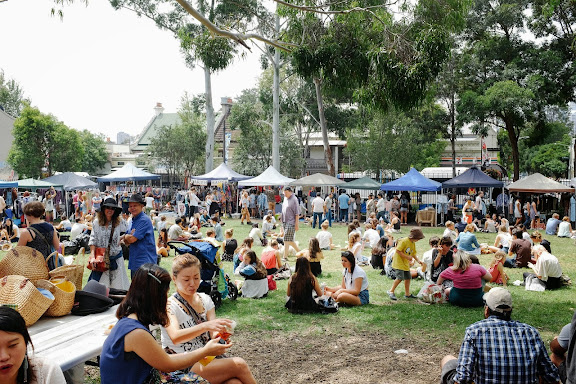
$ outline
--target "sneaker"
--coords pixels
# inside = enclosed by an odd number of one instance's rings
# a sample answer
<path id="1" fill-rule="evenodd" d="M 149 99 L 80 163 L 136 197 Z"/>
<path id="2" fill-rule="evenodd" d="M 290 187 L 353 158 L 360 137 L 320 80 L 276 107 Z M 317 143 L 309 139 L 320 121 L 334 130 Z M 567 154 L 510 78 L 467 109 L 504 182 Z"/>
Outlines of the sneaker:
<path id="1" fill-rule="evenodd" d="M 393 292 L 387 291 L 389 292 L 387 292 L 390 299 L 394 301 L 398 300 L 397 299 L 397 298 Z"/>
<path id="2" fill-rule="evenodd" d="M 407 296 L 405 295 L 404 297 L 407 299 L 416 299 L 417 297 L 412 294 L 411 294 Z"/>

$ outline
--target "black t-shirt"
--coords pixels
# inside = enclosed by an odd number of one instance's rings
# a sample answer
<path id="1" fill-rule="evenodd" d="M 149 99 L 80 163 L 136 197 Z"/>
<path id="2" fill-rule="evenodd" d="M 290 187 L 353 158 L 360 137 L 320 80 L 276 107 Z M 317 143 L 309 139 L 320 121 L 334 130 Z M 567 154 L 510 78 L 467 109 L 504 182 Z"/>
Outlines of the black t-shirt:
<path id="1" fill-rule="evenodd" d="M 452 250 L 449 250 L 446 255 L 442 256 L 439 265 L 436 267 L 434 267 L 434 261 L 438 254 L 438 249 L 434 249 L 432 255 L 432 260 L 431 271 L 430 275 L 433 282 L 436 282 L 442 271 L 443 271 L 453 264 L 453 254 Z"/>

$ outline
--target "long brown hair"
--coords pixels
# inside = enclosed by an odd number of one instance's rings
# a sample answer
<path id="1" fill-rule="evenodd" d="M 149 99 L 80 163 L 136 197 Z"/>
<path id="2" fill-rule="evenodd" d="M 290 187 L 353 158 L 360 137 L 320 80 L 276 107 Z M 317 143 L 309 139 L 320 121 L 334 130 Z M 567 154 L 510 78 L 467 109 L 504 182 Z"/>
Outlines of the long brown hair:
<path id="1" fill-rule="evenodd" d="M 296 261 L 295 272 L 291 279 L 290 286 L 290 291 L 291 297 L 296 298 L 305 298 L 302 296 L 309 294 L 306 290 L 307 283 L 310 281 L 313 287 L 315 283 L 315 278 L 311 271 L 310 264 L 309 260 L 305 257 L 299 257 Z"/>
<path id="2" fill-rule="evenodd" d="M 108 224 L 107 219 L 104 213 L 105 208 L 101 206 L 101 209 L 96 213 L 96 217 L 100 226 L 106 227 L 109 223 Z M 116 217 L 113 216 L 112 221 L 114 227 L 117 227 L 120 223 L 120 219 L 121 221 L 120 215 L 115 215 Z"/>
<path id="3" fill-rule="evenodd" d="M 309 242 L 309 255 L 310 259 L 314 259 L 318 256 L 316 255 L 320 253 L 323 251 L 321 251 L 318 239 L 314 237 L 312 237 Z"/>
<path id="4" fill-rule="evenodd" d="M 115 316 L 120 319 L 135 313 L 140 322 L 146 326 L 158 324 L 165 327 L 169 322 L 167 311 L 167 302 L 171 279 L 170 274 L 164 269 L 155 264 L 150 263 L 146 263 L 137 270 L 133 278 L 125 299 L 120 303 Z"/>

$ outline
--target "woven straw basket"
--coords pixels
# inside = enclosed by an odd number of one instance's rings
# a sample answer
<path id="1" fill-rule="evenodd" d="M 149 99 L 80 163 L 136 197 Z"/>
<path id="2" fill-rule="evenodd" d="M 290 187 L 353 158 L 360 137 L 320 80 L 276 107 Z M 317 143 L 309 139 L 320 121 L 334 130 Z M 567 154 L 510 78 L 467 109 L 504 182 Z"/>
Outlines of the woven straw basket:
<path id="1" fill-rule="evenodd" d="M 3 259 L 0 262 L 0 276 L 17 275 L 25 276 L 27 278 L 33 281 L 41 279 L 48 279 L 49 276 L 46 262 L 42 253 L 30 247 L 24 246 L 16 246 L 7 252 Z"/>
<path id="2" fill-rule="evenodd" d="M 81 290 L 83 282 L 83 277 L 85 266 L 83 265 L 84 255 L 85 253 L 84 248 L 81 248 L 79 252 L 77 257 L 75 257 L 73 264 L 58 267 L 48 272 L 50 277 L 50 278 L 59 277 L 64 277 L 68 280 L 74 284 L 77 290 Z M 58 256 L 57 252 L 53 252 L 52 254 L 47 257 L 47 263 L 54 255 Z M 82 258 L 82 262 L 79 262 L 81 258 Z"/>
<path id="3" fill-rule="evenodd" d="M 11 275 L 0 278 L 0 304 L 4 304 L 13 305 L 15 309 L 19 312 L 24 319 L 27 326 L 33 325 L 46 311 L 50 306 L 54 300 L 46 297 L 40 293 L 30 280 L 23 276 L 17 275 Z"/>
<path id="4" fill-rule="evenodd" d="M 37 288 L 43 288 L 51 292 L 54 296 L 54 300 L 45 313 L 46 316 L 55 317 L 65 316 L 65 315 L 69 314 L 74 304 L 76 288 L 74 284 L 63 277 L 61 278 L 54 278 L 49 281 L 45 280 L 38 280 L 35 284 Z"/>

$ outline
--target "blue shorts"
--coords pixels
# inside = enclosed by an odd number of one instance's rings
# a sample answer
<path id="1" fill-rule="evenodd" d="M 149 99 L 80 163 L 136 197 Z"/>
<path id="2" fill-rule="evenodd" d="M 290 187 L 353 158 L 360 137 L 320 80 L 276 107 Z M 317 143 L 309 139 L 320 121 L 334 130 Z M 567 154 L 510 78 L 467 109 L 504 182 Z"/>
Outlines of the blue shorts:
<path id="1" fill-rule="evenodd" d="M 364 289 L 366 290 L 361 291 L 358 296 L 360 299 L 361 305 L 364 305 L 369 304 L 369 293 L 368 289 Z"/>

